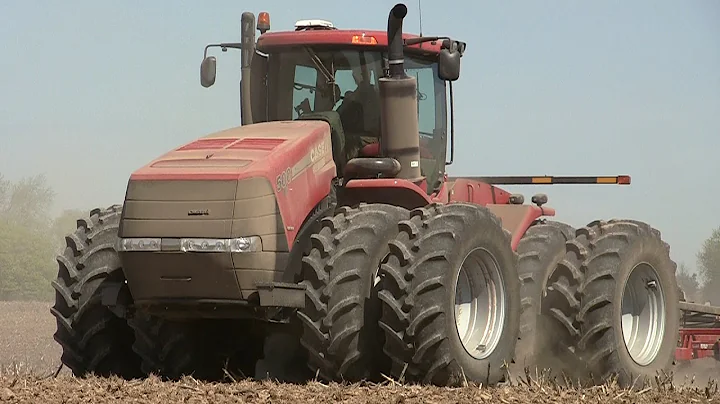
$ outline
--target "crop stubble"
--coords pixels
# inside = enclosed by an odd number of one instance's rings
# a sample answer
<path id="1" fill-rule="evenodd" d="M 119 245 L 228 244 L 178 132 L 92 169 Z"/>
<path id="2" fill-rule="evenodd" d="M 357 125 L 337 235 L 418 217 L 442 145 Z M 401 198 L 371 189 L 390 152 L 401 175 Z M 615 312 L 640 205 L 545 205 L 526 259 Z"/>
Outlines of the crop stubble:
<path id="1" fill-rule="evenodd" d="M 424 403 L 515 403 L 520 404 L 543 403 L 688 403 L 720 402 L 715 382 L 707 379 L 720 377 L 720 366 L 714 361 L 695 361 L 692 367 L 676 369 L 682 379 L 676 377 L 675 386 L 665 383 L 660 386 L 633 392 L 621 390 L 611 385 L 580 389 L 559 387 L 556 383 L 535 379 L 521 383 L 513 378 L 513 385 L 490 388 L 475 386 L 454 389 L 398 385 L 390 382 L 374 386 L 310 383 L 306 385 L 285 385 L 268 382 L 240 381 L 236 383 L 200 383 L 189 377 L 175 383 L 163 382 L 153 377 L 144 380 L 130 381 L 94 378 L 74 379 L 65 369 L 56 379 L 51 376 L 59 366 L 60 347 L 52 339 L 56 324 L 49 312 L 50 302 L 0 302 L 0 403 L 113 403 L 121 402 L 144 403 L 279 403 L 286 402 L 327 403 L 378 403 L 389 404 Z M 695 374 L 698 380 L 692 385 L 685 381 L 685 377 Z"/>

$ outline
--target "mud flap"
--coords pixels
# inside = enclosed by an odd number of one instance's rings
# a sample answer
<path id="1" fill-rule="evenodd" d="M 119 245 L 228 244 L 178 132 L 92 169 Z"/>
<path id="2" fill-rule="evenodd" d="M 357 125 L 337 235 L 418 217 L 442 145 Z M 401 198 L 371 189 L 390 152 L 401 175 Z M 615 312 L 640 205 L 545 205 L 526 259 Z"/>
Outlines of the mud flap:
<path id="1" fill-rule="evenodd" d="M 305 294 L 306 286 L 301 284 L 274 282 L 260 282 L 255 284 L 259 294 L 260 306 L 267 307 L 280 307 L 305 308 Z"/>
<path id="2" fill-rule="evenodd" d="M 129 308 L 132 304 L 132 297 L 126 283 L 122 282 L 107 282 L 99 287 L 101 298 L 101 304 L 106 307 L 119 318 L 127 318 L 127 313 Z"/>

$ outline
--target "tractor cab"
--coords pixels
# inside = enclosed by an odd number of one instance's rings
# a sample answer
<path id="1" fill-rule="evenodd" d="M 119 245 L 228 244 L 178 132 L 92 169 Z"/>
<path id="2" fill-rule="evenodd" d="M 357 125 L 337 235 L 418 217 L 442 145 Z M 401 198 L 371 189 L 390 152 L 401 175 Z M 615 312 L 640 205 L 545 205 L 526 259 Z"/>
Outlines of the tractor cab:
<path id="1" fill-rule="evenodd" d="M 382 157 L 381 137 L 383 132 L 379 83 L 389 68 L 387 31 L 351 30 L 337 29 L 332 22 L 321 20 L 302 20 L 297 22 L 293 31 L 266 32 L 269 28 L 269 17 L 267 13 L 260 13 L 257 27 L 262 33 L 255 44 L 250 30 L 253 24 L 248 21 L 252 14 L 247 12 L 243 21 L 243 44 L 218 44 L 224 49 L 238 47 L 243 50 L 243 93 L 241 99 L 243 114 L 242 125 L 262 122 L 310 119 L 327 121 L 332 128 L 334 159 L 338 168 L 338 177 L 344 177 L 346 162 L 359 157 Z M 466 44 L 438 38 L 422 38 L 410 35 L 402 35 L 405 41 L 404 70 L 406 75 L 415 78 L 418 126 L 420 171 L 428 194 L 435 193 L 442 183 L 445 172 L 449 121 L 448 116 L 448 82 L 456 79 L 459 74 L 459 58 Z M 206 55 L 201 71 L 204 87 L 214 83 L 215 59 Z M 252 44 L 252 52 L 247 47 Z"/>

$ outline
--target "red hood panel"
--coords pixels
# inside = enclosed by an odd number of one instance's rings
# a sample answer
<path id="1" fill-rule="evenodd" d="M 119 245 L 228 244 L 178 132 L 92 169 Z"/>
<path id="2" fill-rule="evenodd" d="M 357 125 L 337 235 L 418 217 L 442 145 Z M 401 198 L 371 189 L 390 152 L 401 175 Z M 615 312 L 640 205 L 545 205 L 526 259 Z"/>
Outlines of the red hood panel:
<path id="1" fill-rule="evenodd" d="M 131 176 L 131 180 L 187 179 L 238 179 L 250 176 L 268 174 L 275 171 L 276 166 L 299 159 L 303 155 L 329 131 L 329 125 L 322 121 L 277 121 L 237 127 L 212 134 L 188 143 L 165 154 L 134 172 Z"/>

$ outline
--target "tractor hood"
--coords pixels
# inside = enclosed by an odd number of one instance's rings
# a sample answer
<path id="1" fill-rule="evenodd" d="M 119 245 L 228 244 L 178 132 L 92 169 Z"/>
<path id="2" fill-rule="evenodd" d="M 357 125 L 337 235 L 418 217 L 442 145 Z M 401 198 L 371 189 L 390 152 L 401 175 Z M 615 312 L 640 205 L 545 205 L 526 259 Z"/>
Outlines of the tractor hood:
<path id="1" fill-rule="evenodd" d="M 257 292 L 256 283 L 279 281 L 283 279 L 290 248 L 304 220 L 312 210 L 330 191 L 331 181 L 336 171 L 333 159 L 329 124 L 321 120 L 283 121 L 245 125 L 212 134 L 183 145 L 161 156 L 132 174 L 127 188 L 122 217 L 118 231 L 120 238 L 130 240 L 122 254 L 123 267 L 135 302 L 157 299 L 177 299 L 242 300 Z M 161 250 L 134 249 L 134 239 L 160 241 Z M 241 241 L 248 245 L 247 250 L 230 250 L 230 244 Z M 226 250 L 206 250 L 204 246 L 228 245 Z"/>
<path id="2" fill-rule="evenodd" d="M 157 180 L 238 180 L 243 178 L 259 176 L 270 177 L 275 173 L 280 172 L 289 164 L 306 159 L 315 164 L 314 154 L 326 156 L 331 153 L 330 136 L 330 126 L 324 121 L 302 120 L 304 121 L 281 121 L 261 123 L 237 127 L 214 133 L 195 140 L 165 154 L 134 172 L 131 176 L 130 181 Z"/>

